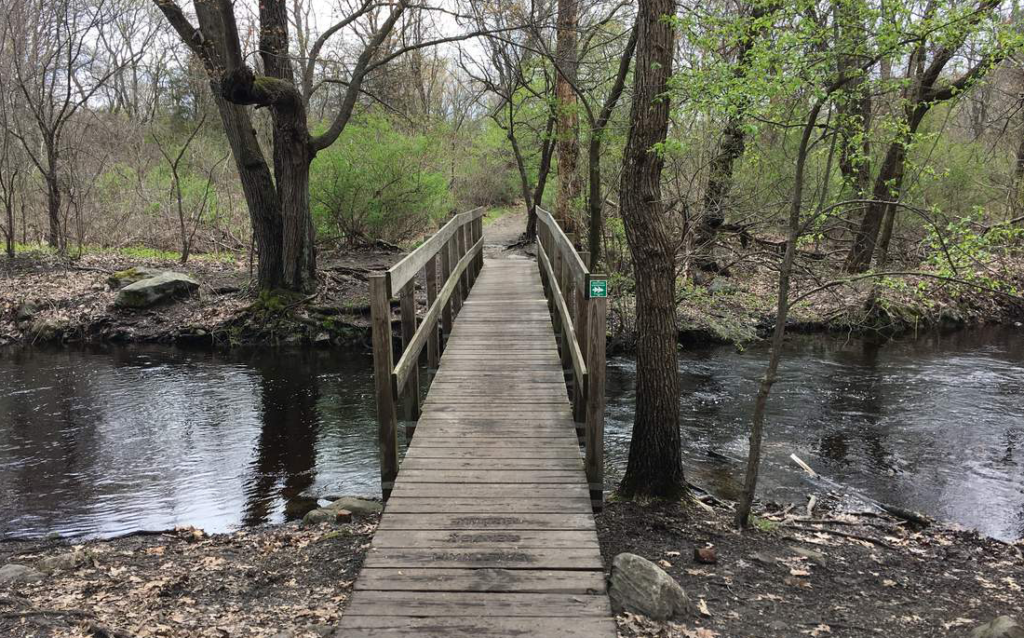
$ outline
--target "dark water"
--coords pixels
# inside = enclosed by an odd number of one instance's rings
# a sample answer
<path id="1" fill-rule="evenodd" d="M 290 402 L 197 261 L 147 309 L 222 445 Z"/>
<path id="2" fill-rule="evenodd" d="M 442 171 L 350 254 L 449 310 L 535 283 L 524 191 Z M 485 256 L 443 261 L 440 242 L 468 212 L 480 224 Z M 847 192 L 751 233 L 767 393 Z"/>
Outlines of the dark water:
<path id="1" fill-rule="evenodd" d="M 322 351 L 264 351 L 229 355 L 161 348 L 106 348 L 94 350 L 23 350 L 0 353 L 0 535 L 38 535 L 55 531 L 63 535 L 108 536 L 140 529 L 163 529 L 179 525 L 193 525 L 210 531 L 283 520 L 284 499 L 308 489 L 379 495 L 370 359 L 361 356 L 335 355 Z"/>
<path id="2" fill-rule="evenodd" d="M 0 536 L 42 535 L 53 532 L 68 536 L 110 536 L 129 531 L 191 525 L 213 531 L 282 520 L 285 499 L 304 491 L 379 495 L 370 359 L 324 351 L 260 351 L 220 354 L 153 347 L 85 349 L 0 351 Z M 802 502 L 810 488 L 788 457 L 792 451 L 832 479 L 884 501 L 921 510 L 1003 538 L 1024 537 L 1024 330 L 975 331 L 880 346 L 859 340 L 801 337 L 793 339 L 771 402 L 762 496 Z M 739 354 L 727 346 L 682 353 L 684 436 L 689 477 L 726 495 L 737 488 L 741 466 L 709 459 L 707 449 L 742 459 L 753 398 L 767 352 L 759 346 Z M 633 362 L 619 358 L 609 363 L 607 452 L 611 480 L 625 467 L 633 396 Z"/>
<path id="3" fill-rule="evenodd" d="M 770 401 L 759 496 L 784 502 L 804 502 L 812 489 L 801 470 L 788 458 L 793 452 L 826 477 L 883 502 L 918 510 L 1003 539 L 1024 538 L 1024 329 L 1000 328 L 921 337 L 917 340 L 885 343 L 827 337 L 797 337 L 790 340 Z M 759 345 L 741 353 L 727 346 L 681 354 L 683 459 L 690 479 L 728 497 L 738 494 L 744 466 L 709 458 L 708 449 L 736 459 L 745 459 L 753 400 L 767 360 L 767 346 Z M 621 359 L 609 362 L 607 445 L 609 473 L 620 477 L 626 463 L 632 418 L 635 362 Z"/>

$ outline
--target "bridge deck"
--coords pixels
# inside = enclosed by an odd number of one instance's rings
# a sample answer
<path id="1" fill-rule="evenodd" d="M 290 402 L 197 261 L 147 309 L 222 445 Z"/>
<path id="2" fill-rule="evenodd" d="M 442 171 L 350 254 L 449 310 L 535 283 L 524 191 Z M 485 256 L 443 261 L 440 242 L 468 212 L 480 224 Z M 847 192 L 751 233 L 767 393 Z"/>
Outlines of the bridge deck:
<path id="1" fill-rule="evenodd" d="M 606 588 L 589 493 L 550 318 L 536 263 L 528 260 L 487 260 L 454 327 L 393 490 L 341 626 L 343 636 L 548 636 L 597 638 L 617 635 Z"/>

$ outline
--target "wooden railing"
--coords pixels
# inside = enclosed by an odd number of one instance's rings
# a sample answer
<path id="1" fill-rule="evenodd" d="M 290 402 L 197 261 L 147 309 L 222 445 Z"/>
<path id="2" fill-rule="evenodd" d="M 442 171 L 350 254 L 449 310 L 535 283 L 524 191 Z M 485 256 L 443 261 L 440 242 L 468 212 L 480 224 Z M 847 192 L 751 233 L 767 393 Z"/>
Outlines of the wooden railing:
<path id="1" fill-rule="evenodd" d="M 604 431 L 607 293 L 607 278 L 603 275 L 591 273 L 587 265 L 590 256 L 576 252 L 572 238 L 566 235 L 550 213 L 538 207 L 538 237 L 537 244 L 538 264 L 559 345 L 563 368 L 571 371 L 571 380 L 573 415 L 578 436 L 585 449 L 585 469 L 595 510 L 600 510 L 603 505 L 604 471 Z"/>
<path id="2" fill-rule="evenodd" d="M 369 282 L 374 366 L 382 492 L 385 500 L 389 497 L 398 473 L 397 402 L 401 396 L 407 421 L 416 422 L 420 413 L 419 362 L 425 347 L 428 368 L 437 368 L 444 342 L 440 333 L 450 334 L 453 322 L 483 265 L 482 207 L 455 216 L 435 234 L 387 271 L 370 274 Z M 398 362 L 394 362 L 391 315 L 391 298 L 397 295 L 400 301 L 402 350 Z M 415 291 L 417 278 L 423 272 L 428 309 L 417 327 Z M 412 436 L 413 424 L 406 433 Z"/>

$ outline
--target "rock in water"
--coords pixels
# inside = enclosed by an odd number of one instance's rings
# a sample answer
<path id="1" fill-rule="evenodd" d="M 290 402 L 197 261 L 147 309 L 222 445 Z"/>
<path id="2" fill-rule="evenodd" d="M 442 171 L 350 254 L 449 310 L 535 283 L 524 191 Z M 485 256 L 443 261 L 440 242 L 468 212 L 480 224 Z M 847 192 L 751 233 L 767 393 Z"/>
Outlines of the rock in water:
<path id="1" fill-rule="evenodd" d="M 156 276 L 140 280 L 121 289 L 114 304 L 123 308 L 146 308 L 171 298 L 192 293 L 198 289 L 199 283 L 187 275 L 173 272 L 163 272 Z"/>
<path id="2" fill-rule="evenodd" d="M 382 504 L 376 501 L 369 500 L 351 496 L 342 496 L 335 500 L 327 506 L 327 509 L 336 510 L 346 510 L 356 515 L 362 515 L 380 513 L 383 508 Z"/>
<path id="3" fill-rule="evenodd" d="M 971 638 L 1024 638 L 1024 628 L 1009 616 L 1000 616 L 990 622 L 980 626 L 974 629 L 971 634 Z"/>
<path id="4" fill-rule="evenodd" d="M 621 553 L 614 558 L 611 573 L 609 593 L 614 608 L 617 613 L 623 611 L 642 614 L 656 620 L 666 620 L 684 615 L 690 608 L 689 599 L 679 584 L 663 570 L 653 563 L 639 556 L 629 553 Z"/>
<path id="5" fill-rule="evenodd" d="M 30 583 L 42 581 L 44 578 L 44 574 L 36 569 L 22 565 L 12 564 L 8 564 L 0 569 L 0 584 Z"/>

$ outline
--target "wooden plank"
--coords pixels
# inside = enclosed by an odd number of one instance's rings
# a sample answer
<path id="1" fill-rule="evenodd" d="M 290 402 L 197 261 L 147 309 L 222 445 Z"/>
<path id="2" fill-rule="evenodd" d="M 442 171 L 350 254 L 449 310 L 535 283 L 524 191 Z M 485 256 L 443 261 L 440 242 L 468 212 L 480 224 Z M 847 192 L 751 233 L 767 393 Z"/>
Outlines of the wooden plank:
<path id="1" fill-rule="evenodd" d="M 555 458 L 565 458 L 576 459 L 580 458 L 579 449 L 571 446 L 563 446 L 551 448 L 544 446 L 493 447 L 489 445 L 478 447 L 452 448 L 429 448 L 418 445 L 410 447 L 404 458 L 447 458 L 451 459 L 468 458 L 491 459 L 507 459 L 526 458 L 530 459 Z"/>
<path id="2" fill-rule="evenodd" d="M 388 514 L 381 519 L 378 529 L 382 531 L 394 530 L 594 530 L 594 519 L 591 513 L 579 514 L 550 513 L 545 514 L 505 513 L 467 514 L 445 513 L 419 514 L 403 514 L 395 513 L 389 509 Z"/>
<path id="3" fill-rule="evenodd" d="M 376 531 L 373 540 L 373 546 L 380 548 L 459 548 L 493 549 L 511 546 L 522 548 L 600 548 L 596 531 L 591 530 L 557 531 L 552 530 L 532 531 L 508 530 L 408 530 Z"/>
<path id="4" fill-rule="evenodd" d="M 413 592 L 360 590 L 353 593 L 351 604 L 346 616 L 400 616 L 452 618 L 461 617 L 477 617 L 483 614 L 498 614 L 509 617 L 607 617 L 611 614 L 608 596 L 579 594 L 546 594 L 491 592 Z"/>
<path id="5" fill-rule="evenodd" d="M 364 569 L 355 584 L 355 590 L 400 591 L 512 592 L 537 593 L 601 594 L 607 592 L 604 572 L 593 571 L 474 569 L 429 569 Z"/>
<path id="6" fill-rule="evenodd" d="M 372 549 L 368 552 L 365 564 L 367 568 L 491 568 L 514 569 L 581 570 L 604 570 L 600 553 L 596 548 L 587 549 L 513 548 L 506 547 L 501 549 L 386 548 Z"/>
<path id="7" fill-rule="evenodd" d="M 386 513 L 419 514 L 440 513 L 455 514 L 584 514 L 593 512 L 590 498 L 568 497 L 543 499 L 533 498 L 520 498 L 513 496 L 487 499 L 473 498 L 445 498 L 392 496 L 387 503 Z"/>
<path id="8" fill-rule="evenodd" d="M 408 483 L 476 484 L 578 484 L 580 477 L 576 468 L 565 470 L 534 469 L 527 472 L 517 469 L 510 470 L 502 469 L 479 470 L 449 469 L 410 469 L 403 466 L 401 470 L 403 484 Z"/>
<path id="9" fill-rule="evenodd" d="M 446 484 L 432 483 L 419 483 L 404 481 L 397 481 L 391 497 L 416 498 L 460 498 L 497 499 L 509 497 L 537 499 L 559 499 L 569 497 L 589 497 L 589 490 L 585 484 L 581 483 L 570 484 L 533 482 L 529 483 L 450 483 Z"/>
<path id="10" fill-rule="evenodd" d="M 339 631 L 345 638 L 413 637 L 481 638 L 517 636 L 522 637 L 594 638 L 598 636 L 616 636 L 617 626 L 611 618 L 596 617 L 582 618 L 527 618 L 503 617 L 489 614 L 485 617 L 443 618 L 428 618 L 353 616 L 346 614 L 341 620 Z"/>
<path id="11" fill-rule="evenodd" d="M 500 464 L 496 464 L 493 459 L 467 458 L 469 459 L 407 457 L 402 463 L 401 468 L 403 473 L 413 470 L 480 470 L 498 472 L 503 472 L 514 469 L 523 470 L 583 470 L 582 459 L 578 458 L 550 459 L 535 459 L 531 458 L 519 459 L 502 459 Z"/>

